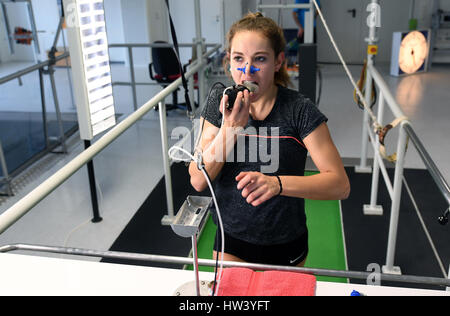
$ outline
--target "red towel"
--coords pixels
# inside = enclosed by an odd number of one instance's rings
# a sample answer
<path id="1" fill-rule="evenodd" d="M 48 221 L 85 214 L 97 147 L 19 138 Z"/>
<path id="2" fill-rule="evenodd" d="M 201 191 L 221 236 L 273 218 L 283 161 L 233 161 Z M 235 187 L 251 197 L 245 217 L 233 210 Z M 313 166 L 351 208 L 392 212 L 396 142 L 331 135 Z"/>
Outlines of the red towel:
<path id="1" fill-rule="evenodd" d="M 221 296 L 315 296 L 316 277 L 312 275 L 290 272 L 274 271 L 256 272 L 250 269 L 244 268 L 226 268 L 223 272 L 218 295 Z"/>

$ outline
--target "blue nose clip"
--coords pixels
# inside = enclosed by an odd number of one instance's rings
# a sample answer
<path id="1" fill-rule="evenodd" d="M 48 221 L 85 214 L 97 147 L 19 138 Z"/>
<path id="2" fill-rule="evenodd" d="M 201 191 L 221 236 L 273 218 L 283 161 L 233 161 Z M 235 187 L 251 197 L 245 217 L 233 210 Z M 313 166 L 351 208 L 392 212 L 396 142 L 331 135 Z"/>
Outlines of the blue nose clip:
<path id="1" fill-rule="evenodd" d="M 254 74 L 255 72 L 260 71 L 260 68 L 256 68 L 252 65 L 251 64 L 250 70 L 250 74 Z M 242 71 L 245 75 L 246 73 L 246 69 L 248 64 L 245 65 L 245 66 L 241 68 L 237 68 L 238 71 Z"/>

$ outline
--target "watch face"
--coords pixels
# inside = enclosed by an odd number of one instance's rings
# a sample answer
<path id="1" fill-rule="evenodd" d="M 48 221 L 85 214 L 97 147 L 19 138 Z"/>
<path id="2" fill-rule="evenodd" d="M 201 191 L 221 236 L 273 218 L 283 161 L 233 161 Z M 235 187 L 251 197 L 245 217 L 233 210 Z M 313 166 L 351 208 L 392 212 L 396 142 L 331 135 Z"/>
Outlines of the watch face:
<path id="1" fill-rule="evenodd" d="M 417 31 L 413 31 L 405 36 L 401 43 L 399 55 L 399 66 L 401 70 L 405 73 L 409 74 L 413 73 L 417 71 L 423 66 L 426 59 L 428 55 L 428 43 L 426 38 L 423 33 Z"/>

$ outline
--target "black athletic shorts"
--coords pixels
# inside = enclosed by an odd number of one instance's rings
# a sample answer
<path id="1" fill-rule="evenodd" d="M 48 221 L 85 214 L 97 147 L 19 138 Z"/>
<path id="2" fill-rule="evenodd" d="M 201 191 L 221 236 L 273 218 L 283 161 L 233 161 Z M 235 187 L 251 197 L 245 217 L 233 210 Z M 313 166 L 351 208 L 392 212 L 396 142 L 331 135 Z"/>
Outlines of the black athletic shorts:
<path id="1" fill-rule="evenodd" d="M 292 266 L 296 266 L 307 258 L 308 250 L 308 232 L 306 231 L 301 237 L 293 241 L 284 244 L 268 245 L 257 245 L 233 238 L 225 233 L 225 253 L 233 255 L 247 262 L 277 265 Z M 214 245 L 214 251 L 221 252 L 221 236 L 219 232 Z"/>

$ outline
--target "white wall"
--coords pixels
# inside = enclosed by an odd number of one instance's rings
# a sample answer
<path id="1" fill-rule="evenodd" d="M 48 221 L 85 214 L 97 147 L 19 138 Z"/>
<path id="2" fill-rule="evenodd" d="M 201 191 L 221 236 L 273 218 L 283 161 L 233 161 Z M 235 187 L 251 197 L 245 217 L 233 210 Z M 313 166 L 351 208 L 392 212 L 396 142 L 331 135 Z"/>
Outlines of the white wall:
<path id="1" fill-rule="evenodd" d="M 32 0 L 34 14 L 36 25 L 38 32 L 38 38 L 40 49 L 40 53 L 37 58 L 42 61 L 47 59 L 47 51 L 50 50 L 55 38 L 59 22 L 61 12 L 57 4 L 57 0 Z M 62 33 L 57 43 L 57 47 L 63 47 Z M 66 41 L 66 45 L 68 45 L 67 40 Z"/>
<path id="2" fill-rule="evenodd" d="M 172 41 L 170 36 L 166 5 L 164 0 L 104 0 L 108 38 L 109 43 L 147 43 L 159 40 Z M 241 0 L 201 0 L 202 36 L 210 43 L 222 43 L 224 38 L 223 15 L 225 15 L 225 29 L 229 28 L 234 21 L 242 15 Z M 46 52 L 52 45 L 59 19 L 59 12 L 56 0 L 32 0 L 37 27 L 40 32 L 38 36 L 41 50 L 40 59 L 46 59 Z M 191 43 L 196 34 L 195 29 L 194 0 L 170 0 L 170 3 L 179 43 Z M 137 67 L 142 66 L 146 67 L 150 61 L 150 49 L 136 48 L 133 51 L 134 62 Z M 28 21 L 18 21 L 26 16 L 23 11 L 16 13 L 17 9 L 12 9 L 9 15 L 12 25 L 20 25 L 29 28 Z M 110 49 L 111 61 L 127 62 L 126 49 Z M 8 59 L 9 52 L 7 42 L 2 43 L 0 52 L 3 62 Z M 181 53 L 182 61 L 187 62 L 192 56 L 190 49 L 182 49 Z M 16 59 L 28 60 L 32 57 L 24 58 L 22 51 L 16 54 Z M 30 51 L 32 47 L 19 47 L 19 51 L 24 49 Z M 6 39 L 6 34 L 0 32 L 0 39 Z M 57 46 L 63 46 L 61 36 Z M 7 6 L 20 6 L 20 3 Z"/>
<path id="3" fill-rule="evenodd" d="M 148 43 L 149 37 L 147 18 L 147 0 L 122 0 L 121 3 L 124 39 L 125 43 Z M 150 49 L 146 48 L 137 48 L 133 50 L 134 65 L 137 67 L 147 67 L 150 62 Z"/>
<path id="4" fill-rule="evenodd" d="M 52 46 L 56 33 L 59 21 L 60 12 L 57 4 L 57 0 L 32 0 L 33 13 L 35 18 L 36 28 L 38 32 L 38 40 L 41 54 L 37 54 L 35 60 L 34 43 L 30 46 L 20 45 L 14 45 L 16 53 L 11 56 L 9 50 L 6 36 L 6 31 L 3 25 L 0 26 L 0 39 L 1 43 L 0 48 L 1 59 L 3 62 L 12 61 L 28 61 L 47 60 L 47 52 Z M 24 3 L 6 3 L 9 22 L 11 31 L 17 26 L 24 27 L 31 30 L 28 14 Z M 62 47 L 63 45 L 62 36 L 60 36 L 57 46 Z M 0 24 L 3 24 L 3 16 L 0 16 Z"/>
<path id="5" fill-rule="evenodd" d="M 276 22 L 284 29 L 288 29 L 297 28 L 297 27 L 293 19 L 292 13 L 292 9 L 263 9 L 265 16 L 272 18 Z M 257 4 L 258 0 L 246 0 L 248 8 L 244 8 L 244 15 L 249 10 L 253 12 L 256 11 Z M 280 4 L 279 0 L 262 0 L 262 4 Z M 281 4 L 292 4 L 296 2 L 293 0 L 281 0 Z"/>
<path id="6" fill-rule="evenodd" d="M 386 62 L 390 60 L 391 47 L 392 43 L 392 32 L 397 31 L 407 30 L 409 23 L 409 16 L 412 0 L 380 0 L 382 8 L 382 29 L 379 30 L 380 44 L 380 52 L 376 60 Z M 423 29 L 431 28 L 431 20 L 433 4 L 433 0 L 415 0 L 414 17 L 418 19 L 418 28 Z M 283 28 L 296 28 L 292 18 L 292 10 L 282 10 L 279 16 L 279 9 L 264 9 L 265 15 L 270 17 L 276 21 L 279 21 Z M 356 29 L 348 39 L 347 43 L 340 45 L 345 46 L 365 45 L 365 43 L 359 43 L 351 42 L 356 38 L 363 38 L 368 36 L 368 30 L 363 22 L 361 29 Z M 242 0 L 242 6 L 244 13 L 248 11 L 255 11 L 258 0 Z M 352 1 L 348 0 L 322 0 L 322 6 L 327 6 L 327 3 L 338 2 L 346 10 L 346 6 L 352 5 Z M 440 8 L 445 11 L 450 11 L 450 0 L 439 0 Z M 262 4 L 279 4 L 280 0 L 262 0 Z M 330 40 L 320 32 L 319 32 L 319 44 Z M 295 2 L 292 0 L 282 0 L 281 3 L 287 4 Z M 325 16 L 326 19 L 333 20 L 333 17 L 329 17 Z M 337 36 L 336 29 L 331 31 Z M 369 13 L 363 12 L 365 18 Z M 325 50 L 329 50 L 327 42 Z M 356 32 L 361 32 L 362 37 Z M 320 30 L 320 23 L 318 21 Z"/>
<path id="7" fill-rule="evenodd" d="M 378 62 L 391 62 L 392 46 L 392 33 L 398 31 L 407 31 L 409 27 L 410 7 L 411 0 L 398 0 L 394 1 L 388 0 L 381 0 L 381 27 L 378 31 L 379 43 L 379 52 L 376 58 Z M 367 26 L 365 32 L 365 37 L 368 37 L 369 28 Z M 365 15 L 368 16 L 369 12 Z"/>
<path id="8" fill-rule="evenodd" d="M 0 5 L 0 63 L 4 63 L 9 61 L 10 58 L 9 53 L 6 30 L 3 21 L 3 15 L 2 8 Z"/>
<path id="9" fill-rule="evenodd" d="M 169 31 L 167 13 L 164 0 L 105 0 L 105 6 L 109 43 L 147 43 L 159 40 L 172 41 Z M 225 34 L 233 22 L 249 11 L 255 11 L 257 0 L 201 0 L 202 36 L 210 43 L 224 43 Z M 55 0 L 32 0 L 38 30 L 42 32 L 38 35 L 42 54 L 40 58 L 45 58 L 45 53 L 51 46 L 56 30 L 59 12 Z M 194 0 L 169 0 L 179 42 L 191 42 L 195 36 L 194 5 Z M 389 5 L 395 7 L 395 10 L 385 15 L 386 19 L 384 23 L 391 30 L 401 30 L 408 26 L 403 13 L 401 19 L 395 19 L 395 11 L 409 12 L 409 0 L 401 0 Z M 418 19 L 418 28 L 429 28 L 431 24 L 431 13 L 433 0 L 415 0 L 414 16 Z M 281 23 L 283 28 L 296 28 L 292 18 L 291 10 L 282 10 L 280 15 L 277 9 L 265 10 L 266 15 Z M 146 66 L 150 61 L 150 49 L 134 49 L 135 66 Z M 0 59 L 4 62 L 10 59 L 4 29 L 0 23 Z M 126 51 L 122 49 L 110 49 L 111 61 L 127 61 Z M 32 46 L 25 47 L 21 46 L 15 59 L 26 60 L 32 59 Z M 26 15 L 22 13 L 10 12 L 10 20 L 16 20 L 13 25 L 29 26 L 27 21 L 22 21 Z M 182 63 L 188 62 L 191 56 L 191 49 L 181 49 Z M 450 0 L 440 0 L 441 9 L 450 11 Z M 280 0 L 263 0 L 263 4 L 278 4 Z M 294 2 L 289 0 L 283 0 L 282 3 L 289 3 Z M 57 46 L 62 46 L 61 38 Z M 389 0 L 382 0 L 382 3 L 386 1 L 393 2 Z M 347 0 L 340 0 L 343 4 Z M 387 59 L 382 56 L 378 59 Z"/>
<path id="10" fill-rule="evenodd" d="M 192 43 L 194 38 L 196 37 L 194 0 L 170 0 L 170 4 L 171 12 L 177 34 L 178 43 Z M 207 43 L 223 43 L 222 4 L 222 0 L 200 0 L 201 18 L 201 26 L 202 36 Z M 228 6 L 226 0 L 225 5 L 225 17 L 232 15 L 236 16 L 235 13 L 237 9 L 240 15 L 240 1 L 234 0 L 234 7 Z M 192 53 L 191 49 L 180 49 L 180 56 L 182 63 L 186 63 L 192 57 Z M 170 34 L 169 36 L 170 40 L 168 41 L 172 42 Z"/>
<path id="11" fill-rule="evenodd" d="M 5 3 L 7 9 L 7 13 L 9 21 L 9 26 L 12 33 L 15 27 L 22 27 L 31 30 L 30 22 L 28 16 L 28 12 L 27 7 L 25 3 Z M 31 45 L 23 45 L 13 44 L 14 46 L 15 54 L 6 58 L 10 61 L 18 61 L 35 62 L 36 60 L 34 45 L 34 43 Z M 6 51 L 9 55 L 9 49 L 6 41 Z"/>
<path id="12" fill-rule="evenodd" d="M 124 28 L 123 24 L 122 13 L 121 0 L 104 0 L 104 4 L 106 24 L 108 41 L 109 44 L 121 44 L 125 43 Z M 127 62 L 126 50 L 122 48 L 109 48 L 110 62 Z"/>
<path id="13" fill-rule="evenodd" d="M 426 29 L 431 27 L 431 23 L 433 4 L 434 0 L 415 0 L 415 7 L 414 14 L 418 21 L 418 29 Z M 450 1 L 446 0 L 439 0 L 439 7 L 444 11 L 450 11 Z"/>
<path id="14" fill-rule="evenodd" d="M 224 40 L 226 33 L 233 23 L 240 19 L 240 18 L 248 12 L 248 10 L 244 10 L 244 4 L 242 0 L 241 1 L 231 0 L 224 0 L 225 10 L 225 35 L 224 33 L 222 37 Z"/>

